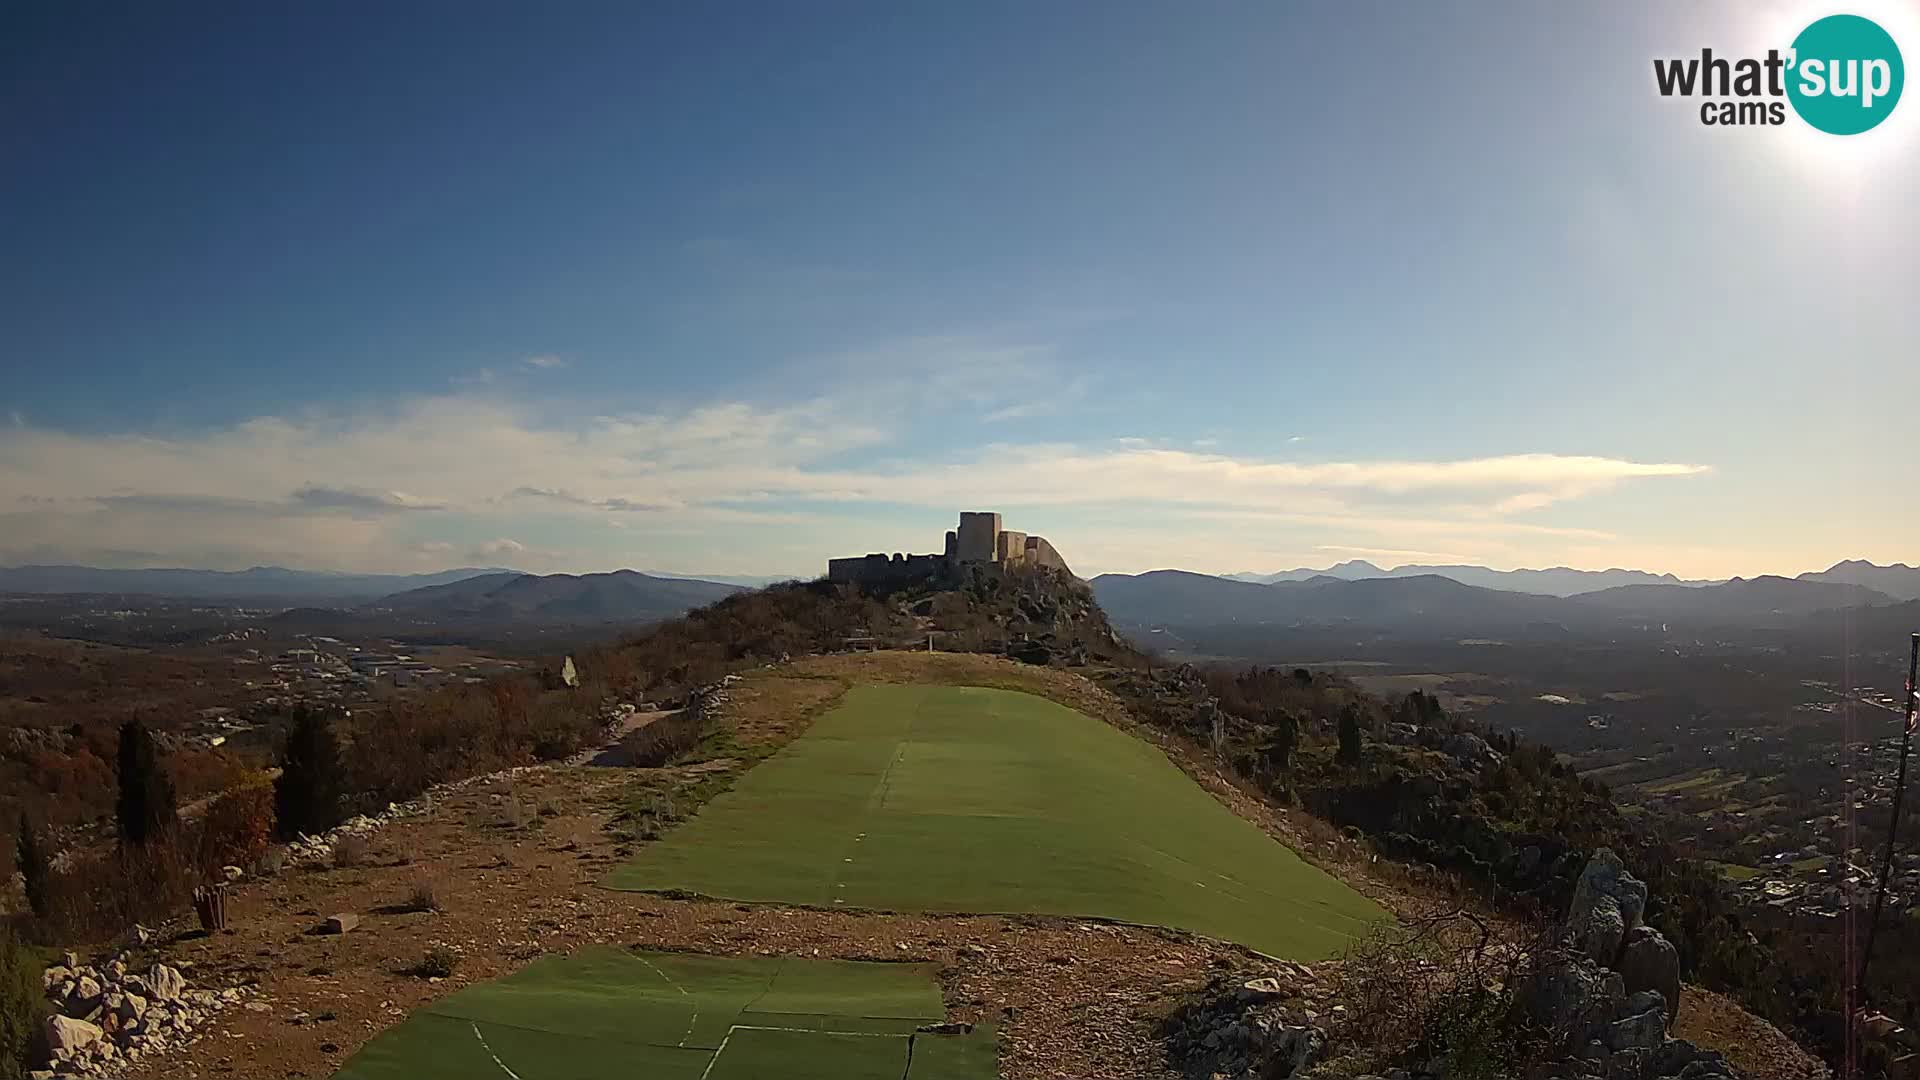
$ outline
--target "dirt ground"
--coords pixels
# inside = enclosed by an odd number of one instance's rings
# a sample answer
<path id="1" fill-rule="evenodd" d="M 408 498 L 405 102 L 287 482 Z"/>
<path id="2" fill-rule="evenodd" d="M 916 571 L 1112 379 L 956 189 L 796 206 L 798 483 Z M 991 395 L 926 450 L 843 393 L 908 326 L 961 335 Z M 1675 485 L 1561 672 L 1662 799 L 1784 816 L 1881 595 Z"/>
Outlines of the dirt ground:
<path id="1" fill-rule="evenodd" d="M 209 1034 L 184 1052 L 145 1061 L 131 1077 L 326 1077 L 370 1037 L 416 1008 L 462 986 L 508 973 L 540 955 L 593 943 L 726 953 L 941 962 L 950 1011 L 957 1019 L 999 1021 L 1005 1030 L 1003 1072 L 1011 1078 L 1164 1076 L 1151 1019 L 1218 965 L 1251 969 L 1257 964 L 1240 949 L 1166 932 L 1057 919 L 876 915 L 668 898 L 600 890 L 595 881 L 621 856 L 606 823 L 627 780 L 618 770 L 543 767 L 444 797 L 428 815 L 391 825 L 374 839 L 365 865 L 293 871 L 241 888 L 230 900 L 230 929 L 209 937 L 173 925 L 160 951 L 182 965 L 194 985 L 257 984 L 251 1006 L 220 1013 Z M 435 944 L 451 946 L 462 956 L 454 977 L 433 981 L 409 973 Z M 313 928 L 335 911 L 359 914 L 361 924 L 345 936 L 315 935 Z M 421 886 L 431 888 L 440 911 L 405 911 Z"/>
<path id="2" fill-rule="evenodd" d="M 1725 995 L 1687 985 L 1683 987 L 1678 1021 L 1673 1025 L 1672 1035 L 1721 1051 L 1733 1065 L 1753 1077 L 1774 1080 L 1813 1080 L 1831 1075 L 1827 1066 L 1785 1037 L 1776 1028 L 1746 1012 Z"/>
<path id="3" fill-rule="evenodd" d="M 181 921 L 167 925 L 149 955 L 179 965 L 197 987 L 256 986 L 258 995 L 218 1016 L 191 1047 L 144 1061 L 128 1078 L 325 1078 L 378 1031 L 441 995 L 515 970 L 540 955 L 598 943 L 722 953 L 939 962 L 948 1009 L 957 1020 L 994 1020 L 1003 1026 L 1001 1073 L 1010 1080 L 1173 1077 L 1154 1029 L 1160 1017 L 1217 969 L 1271 975 L 1273 966 L 1240 948 L 1178 933 L 1068 919 L 906 915 L 828 911 L 610 892 L 596 883 L 642 841 L 619 816 L 643 790 L 683 792 L 689 802 L 711 788 L 716 763 L 662 770 L 566 765 L 529 768 L 441 794 L 424 815 L 395 822 L 376 835 L 359 865 L 294 869 L 236 886 L 229 901 L 229 930 L 209 936 Z M 797 736 L 853 682 L 940 681 L 1027 689 L 1134 731 L 1120 703 L 1075 674 L 973 655 L 881 653 L 811 658 L 750 675 L 731 688 L 725 709 L 732 741 L 757 754 Z M 1208 770 L 1199 749 L 1160 742 L 1169 755 L 1222 801 L 1403 916 L 1434 909 L 1444 883 L 1414 881 L 1313 818 L 1275 810 Z M 1806 1057 L 1769 1027 L 1690 988 L 1680 1033 L 1722 1050 L 1761 1080 L 1798 1078 L 1792 1056 Z M 414 974 L 428 948 L 446 945 L 461 956 L 453 977 L 434 980 Z M 335 912 L 356 914 L 360 925 L 344 936 L 319 935 L 313 929 Z"/>

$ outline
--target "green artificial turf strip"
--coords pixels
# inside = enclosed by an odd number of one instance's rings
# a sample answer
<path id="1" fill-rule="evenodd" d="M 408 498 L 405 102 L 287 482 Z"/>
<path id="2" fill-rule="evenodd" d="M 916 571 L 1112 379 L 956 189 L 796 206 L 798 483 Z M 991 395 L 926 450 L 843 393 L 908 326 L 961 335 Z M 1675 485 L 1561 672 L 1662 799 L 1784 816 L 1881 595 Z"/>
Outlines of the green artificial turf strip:
<path id="1" fill-rule="evenodd" d="M 336 1073 L 336 1080 L 504 1080 L 508 1068 L 524 1080 L 699 1080 L 712 1065 L 712 1078 L 752 1076 L 770 1080 L 879 1076 L 900 1080 L 915 1027 L 945 1018 L 933 964 L 640 953 L 602 946 L 540 959 L 515 974 L 458 991 L 375 1038 Z M 992 1067 L 954 1080 L 992 1080 Z"/>
<path id="2" fill-rule="evenodd" d="M 1055 914 L 1181 928 L 1236 942 L 1279 956 L 1313 961 L 1334 955 L 1386 913 L 1222 806 L 1151 746 L 1088 717 L 1030 694 L 974 687 L 868 686 L 856 688 L 808 731 L 607 879 L 613 889 L 689 891 L 728 899 L 891 910 Z"/>
<path id="3" fill-rule="evenodd" d="M 900 1080 L 906 1072 L 909 1038 L 903 1035 L 881 1036 L 751 1029 L 736 1029 L 714 1062 L 708 1080 Z"/>
<path id="4" fill-rule="evenodd" d="M 920 1027 L 932 1021 L 926 1018 L 881 1018 L 798 1013 L 778 1013 L 747 1010 L 738 1014 L 734 1024 L 743 1027 L 763 1027 L 858 1034 L 872 1034 L 911 1035 Z"/>
<path id="5" fill-rule="evenodd" d="M 951 1035 L 918 1034 L 914 1038 L 911 1050 L 911 1062 L 905 1080 L 978 1080 L 997 1076 L 998 1045 L 996 1028 L 992 1025 L 977 1025 L 971 1033 Z"/>
<path id="6" fill-rule="evenodd" d="M 781 965 L 766 992 L 751 1003 L 752 1011 L 770 1013 L 801 1013 L 870 1018 L 896 1018 L 937 1021 L 944 1018 L 944 1005 L 934 977 L 936 965 L 917 963 L 880 963 L 833 960 L 797 960 Z"/>
<path id="7" fill-rule="evenodd" d="M 656 1080 L 699 1080 L 713 1058 L 712 1050 L 649 1046 L 590 1039 L 423 1013 L 373 1039 L 333 1077 L 338 1080 L 507 1080 L 503 1064 L 524 1080 L 602 1080 L 633 1076 Z"/>

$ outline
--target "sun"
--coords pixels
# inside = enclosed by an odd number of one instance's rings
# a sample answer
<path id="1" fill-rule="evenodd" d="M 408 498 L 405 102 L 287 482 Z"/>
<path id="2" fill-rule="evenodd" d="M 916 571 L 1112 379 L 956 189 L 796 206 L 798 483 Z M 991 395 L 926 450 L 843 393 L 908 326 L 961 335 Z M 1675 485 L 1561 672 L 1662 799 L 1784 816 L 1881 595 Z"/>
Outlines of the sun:
<path id="1" fill-rule="evenodd" d="M 1775 141 L 1781 159 L 1826 190 L 1876 184 L 1911 166 L 1920 138 L 1920 108 L 1908 100 L 1913 94 L 1906 94 L 1886 119 L 1870 130 L 1856 135 L 1830 135 L 1802 121 L 1788 103 L 1788 120 Z M 1756 56 L 1773 47 L 1785 52 L 1800 32 L 1817 19 L 1836 14 L 1853 14 L 1872 20 L 1886 30 L 1900 48 L 1909 73 L 1920 54 L 1920 3 L 1910 0 L 1795 0 L 1769 8 L 1750 25 L 1755 36 L 1749 47 Z"/>

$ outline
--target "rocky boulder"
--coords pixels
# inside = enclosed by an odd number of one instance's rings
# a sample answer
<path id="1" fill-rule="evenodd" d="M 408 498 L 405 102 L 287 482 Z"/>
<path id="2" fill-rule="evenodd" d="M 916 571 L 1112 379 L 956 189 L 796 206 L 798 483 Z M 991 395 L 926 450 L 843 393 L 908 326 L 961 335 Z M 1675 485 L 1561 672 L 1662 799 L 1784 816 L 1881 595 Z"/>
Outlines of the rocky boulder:
<path id="1" fill-rule="evenodd" d="M 56 1056 L 75 1054 L 87 1050 L 103 1038 L 104 1032 L 98 1025 L 55 1013 L 45 1020 L 45 1035 L 48 1046 Z"/>
<path id="2" fill-rule="evenodd" d="M 179 971 L 164 964 L 155 964 L 145 979 L 145 984 L 152 999 L 162 1002 L 170 1002 L 178 998 L 185 987 L 185 980 Z"/>
<path id="3" fill-rule="evenodd" d="M 1608 848 L 1600 848 L 1588 863 L 1578 881 L 1565 925 L 1565 930 L 1575 948 L 1602 966 L 1613 966 L 1629 931 L 1641 924 L 1647 900 L 1647 886 L 1628 873 L 1618 856 Z"/>
<path id="4" fill-rule="evenodd" d="M 1629 994 L 1645 991 L 1657 992 L 1664 999 L 1666 1016 L 1669 1024 L 1678 1018 L 1681 978 L 1679 958 L 1675 947 L 1654 928 L 1642 925 L 1628 932 L 1618 966 Z"/>
<path id="5" fill-rule="evenodd" d="M 1588 1031 L 1595 1021 L 1610 1017 L 1627 995 L 1619 974 L 1595 966 L 1583 957 L 1570 957 L 1545 964 L 1530 976 L 1520 992 L 1520 998 L 1529 1019 L 1540 1028 L 1554 1035 L 1570 1046 L 1583 1045 Z"/>

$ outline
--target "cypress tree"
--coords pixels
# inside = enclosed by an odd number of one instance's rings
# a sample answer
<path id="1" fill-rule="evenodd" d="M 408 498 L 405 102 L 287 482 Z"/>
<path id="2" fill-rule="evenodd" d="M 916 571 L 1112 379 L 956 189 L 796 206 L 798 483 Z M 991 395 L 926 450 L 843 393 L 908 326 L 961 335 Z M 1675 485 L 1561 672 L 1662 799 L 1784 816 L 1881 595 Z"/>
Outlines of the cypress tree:
<path id="1" fill-rule="evenodd" d="M 151 731 L 139 719 L 123 724 L 118 755 L 119 790 L 117 812 L 121 843 L 142 847 L 157 839 L 172 833 L 178 821 L 174 786 L 160 759 L 158 745 Z"/>
<path id="2" fill-rule="evenodd" d="M 24 809 L 21 814 L 16 844 L 16 863 L 24 879 L 26 898 L 30 908 L 36 916 L 43 917 L 47 914 L 51 871 L 51 859 L 44 838 Z"/>
<path id="3" fill-rule="evenodd" d="M 344 782 L 340 746 L 331 715 L 319 710 L 303 707 L 295 718 L 288 735 L 280 776 L 275 783 L 275 811 L 279 830 L 286 839 L 301 833 L 320 834 L 340 822 Z"/>
<path id="4" fill-rule="evenodd" d="M 1339 742 L 1338 759 L 1342 764 L 1356 764 L 1361 760 L 1362 742 L 1358 709 L 1350 704 L 1343 711 L 1338 722 L 1338 738 Z"/>

